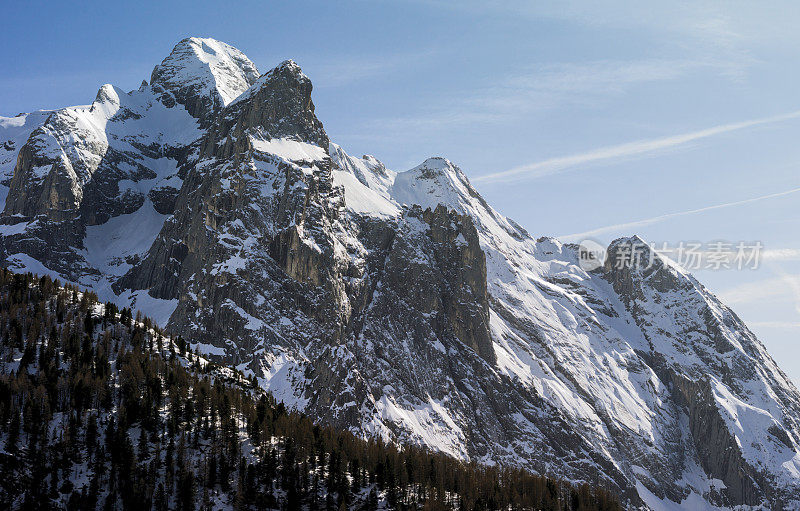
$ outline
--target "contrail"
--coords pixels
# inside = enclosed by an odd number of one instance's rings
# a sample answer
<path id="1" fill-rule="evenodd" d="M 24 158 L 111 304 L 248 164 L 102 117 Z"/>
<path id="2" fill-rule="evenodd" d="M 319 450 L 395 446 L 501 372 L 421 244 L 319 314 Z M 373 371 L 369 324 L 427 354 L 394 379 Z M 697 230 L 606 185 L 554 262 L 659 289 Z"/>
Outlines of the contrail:
<path id="1" fill-rule="evenodd" d="M 566 241 L 589 238 L 606 233 L 650 225 L 669 219 L 715 210 L 747 204 L 763 200 L 780 197 L 800 192 L 800 187 L 789 190 L 738 201 L 714 205 L 696 209 L 671 213 L 626 223 L 611 225 L 594 229 L 589 231 L 561 236 L 557 237 Z"/>
<path id="2" fill-rule="evenodd" d="M 508 180 L 509 178 L 538 177 L 554 174 L 572 167 L 583 164 L 644 154 L 659 150 L 686 144 L 690 142 L 726 133 L 761 125 L 774 123 L 800 117 L 800 110 L 784 114 L 722 125 L 688 133 L 666 137 L 637 141 L 606 147 L 575 155 L 552 158 L 535 163 L 519 166 L 508 170 L 476 177 L 471 182 L 487 182 Z"/>

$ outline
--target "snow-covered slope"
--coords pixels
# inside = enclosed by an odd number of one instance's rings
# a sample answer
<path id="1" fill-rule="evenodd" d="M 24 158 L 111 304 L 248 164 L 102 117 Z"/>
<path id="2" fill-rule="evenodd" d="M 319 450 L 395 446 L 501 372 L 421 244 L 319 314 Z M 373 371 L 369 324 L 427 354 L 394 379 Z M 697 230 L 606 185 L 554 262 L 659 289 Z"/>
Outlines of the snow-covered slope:
<path id="1" fill-rule="evenodd" d="M 549 238 L 535 238 L 487 204 L 460 169 L 445 158 L 431 158 L 407 172 L 393 172 L 372 156 L 354 158 L 329 140 L 313 109 L 311 82 L 293 61 L 285 61 L 260 77 L 242 52 L 214 40 L 192 38 L 180 42 L 153 74 L 152 83 L 129 93 L 104 85 L 93 105 L 0 120 L 7 146 L 1 170 L 8 173 L 11 152 L 18 154 L 0 227 L 3 264 L 52 274 L 95 288 L 103 299 L 133 305 L 194 342 L 204 353 L 252 375 L 289 406 L 358 433 L 425 445 L 469 460 L 517 465 L 575 480 L 608 485 L 632 504 L 790 507 L 800 505 L 800 394 L 745 325 L 692 277 L 658 255 L 650 268 L 607 265 L 587 273 L 578 263 L 578 247 Z M 639 240 L 618 239 L 611 253 Z"/>
<path id="2" fill-rule="evenodd" d="M 658 255 L 652 269 L 619 269 L 610 264 L 598 272 L 585 272 L 578 263 L 577 248 L 546 237 L 535 242 L 524 230 L 489 207 L 469 183 L 461 170 L 443 158 L 431 158 L 409 171 L 398 173 L 389 186 L 373 186 L 369 191 L 395 204 L 414 204 L 434 208 L 439 203 L 469 216 L 475 223 L 486 260 L 493 346 L 498 359 L 494 370 L 529 387 L 582 428 L 581 435 L 629 477 L 643 499 L 659 498 L 688 503 L 701 496 L 715 502 L 758 502 L 757 494 L 764 492 L 775 498 L 769 488 L 788 487 L 796 497 L 799 486 L 800 401 L 797 390 L 743 323 L 690 275 Z M 641 239 L 618 240 L 612 252 L 626 245 L 647 246 Z M 351 209 L 356 213 L 383 216 L 387 208 L 368 211 L 360 206 Z M 449 431 L 449 441 L 458 443 L 456 429 Z M 679 489 L 669 486 L 677 480 Z"/>

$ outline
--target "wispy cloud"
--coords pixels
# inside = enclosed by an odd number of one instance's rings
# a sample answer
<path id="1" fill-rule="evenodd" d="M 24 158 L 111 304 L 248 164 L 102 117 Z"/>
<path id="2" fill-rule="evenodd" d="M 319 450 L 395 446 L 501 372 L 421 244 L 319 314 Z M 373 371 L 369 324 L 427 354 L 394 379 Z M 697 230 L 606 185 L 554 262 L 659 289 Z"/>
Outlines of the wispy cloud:
<path id="1" fill-rule="evenodd" d="M 574 155 L 552 158 L 529 164 L 518 166 L 508 170 L 476 177 L 471 180 L 476 183 L 485 182 L 507 181 L 514 179 L 540 177 L 566 171 L 580 166 L 624 159 L 673 148 L 711 137 L 757 126 L 771 124 L 800 117 L 800 111 L 795 111 L 784 114 L 721 125 L 692 132 L 659 138 L 641 140 L 602 148 L 587 152 Z"/>
<path id="2" fill-rule="evenodd" d="M 761 255 L 762 260 L 767 261 L 800 261 L 800 249 L 771 249 L 769 250 L 765 250 Z"/>
<path id="3" fill-rule="evenodd" d="M 800 314 L 800 275 L 788 273 L 777 265 L 771 264 L 770 268 L 778 274 L 782 282 L 791 289 L 792 295 L 794 299 L 794 307 L 796 312 Z"/>
<path id="4" fill-rule="evenodd" d="M 716 294 L 723 302 L 729 305 L 752 303 L 759 303 L 781 301 L 779 302 L 793 303 L 795 311 L 800 315 L 800 275 L 788 273 L 772 265 L 771 269 L 775 270 L 779 277 L 766 279 L 739 285 Z M 800 328 L 800 322 L 788 320 L 774 321 L 750 322 L 750 326 L 770 328 L 791 329 Z"/>
<path id="5" fill-rule="evenodd" d="M 643 48 L 639 55 L 658 55 L 662 57 L 625 61 L 607 61 L 521 65 L 522 71 L 511 73 L 481 87 L 475 86 L 469 90 L 453 91 L 432 100 L 427 108 L 421 105 L 408 115 L 372 120 L 376 131 L 389 131 L 411 137 L 422 134 L 429 135 L 445 129 L 512 122 L 529 117 L 538 111 L 576 104 L 595 108 L 614 94 L 628 92 L 638 84 L 677 79 L 695 71 L 736 80 L 746 79 L 751 68 L 774 54 L 776 48 L 793 47 L 798 40 L 796 28 L 800 12 L 787 1 L 781 1 L 782 8 L 766 9 L 744 2 L 737 2 L 733 5 L 704 2 L 588 2 L 532 2 L 523 0 L 446 2 L 439 0 L 407 0 L 431 8 L 452 11 L 459 15 L 485 22 L 494 18 L 547 22 L 553 20 L 571 25 L 579 41 L 583 30 L 617 34 L 624 33 L 631 41 L 641 41 Z"/>
<path id="6" fill-rule="evenodd" d="M 782 0 L 783 5 L 772 10 L 751 3 L 739 2 L 712 3 L 706 2 L 638 1 L 604 2 L 532 2 L 528 0 L 480 1 L 465 0 L 457 2 L 447 2 L 436 0 L 411 0 L 431 6 L 453 10 L 477 17 L 495 16 L 518 19 L 525 18 L 533 21 L 554 20 L 589 27 L 593 29 L 636 31 L 665 47 L 708 60 L 714 60 L 727 67 L 727 75 L 739 76 L 753 63 L 752 46 L 772 40 L 796 41 L 797 11 L 789 0 Z M 764 11 L 781 12 L 781 17 L 771 16 Z"/>
<path id="7" fill-rule="evenodd" d="M 738 285 L 723 291 L 717 293 L 718 298 L 728 305 L 732 305 L 746 303 L 761 302 L 773 299 L 788 296 L 792 296 L 793 290 L 797 276 L 782 276 L 777 278 L 770 278 Z"/>
<path id="8" fill-rule="evenodd" d="M 560 108 L 566 105 L 596 107 L 609 99 L 626 93 L 634 87 L 648 83 L 679 79 L 692 71 L 719 67 L 719 63 L 697 60 L 649 59 L 628 61 L 614 60 L 600 60 L 584 62 L 541 63 L 526 65 L 522 69 L 497 78 L 481 87 L 476 87 L 466 91 L 451 92 L 447 98 L 435 98 L 435 107 L 411 115 L 390 119 L 379 119 L 375 121 L 379 129 L 420 130 L 438 130 L 444 128 L 470 125 L 476 123 L 499 123 L 529 117 L 532 113 Z"/>
<path id="9" fill-rule="evenodd" d="M 783 191 L 742 200 L 724 203 L 683 211 L 670 213 L 625 223 L 621 223 L 602 227 L 583 232 L 559 236 L 559 238 L 567 241 L 580 240 L 604 234 L 629 230 L 654 224 L 675 218 L 702 213 L 715 210 L 733 207 L 785 196 L 800 192 L 800 187 Z M 774 259 L 778 260 L 782 257 L 787 258 L 797 254 L 787 249 L 786 251 L 774 254 Z"/>
<path id="10" fill-rule="evenodd" d="M 761 328 L 766 328 L 782 330 L 800 330 L 800 322 L 784 321 L 752 321 L 747 323 L 748 327 Z"/>
<path id="11" fill-rule="evenodd" d="M 581 103 L 596 104 L 599 98 L 624 93 L 632 87 L 645 83 L 676 79 L 693 70 L 709 66 L 701 61 L 651 59 L 649 60 L 623 61 L 608 60 L 535 64 L 479 91 L 467 99 L 473 106 L 496 107 L 507 107 L 518 111 L 519 107 L 525 110 L 549 108 L 568 103 Z"/>
<path id="12" fill-rule="evenodd" d="M 736 52 L 741 55 L 743 45 L 754 40 L 786 38 L 796 34 L 797 13 L 791 0 L 783 0 L 773 10 L 745 2 L 728 2 L 722 3 L 658 1 L 641 2 L 633 1 L 605 2 L 533 2 L 526 0 L 481 1 L 465 0 L 458 2 L 449 2 L 437 0 L 411 0 L 415 2 L 483 17 L 490 15 L 538 20 L 555 19 L 587 26 L 614 29 L 636 29 L 665 38 L 673 44 L 690 46 L 692 50 L 708 52 L 714 50 L 729 53 Z M 767 13 L 781 12 L 779 19 Z"/>

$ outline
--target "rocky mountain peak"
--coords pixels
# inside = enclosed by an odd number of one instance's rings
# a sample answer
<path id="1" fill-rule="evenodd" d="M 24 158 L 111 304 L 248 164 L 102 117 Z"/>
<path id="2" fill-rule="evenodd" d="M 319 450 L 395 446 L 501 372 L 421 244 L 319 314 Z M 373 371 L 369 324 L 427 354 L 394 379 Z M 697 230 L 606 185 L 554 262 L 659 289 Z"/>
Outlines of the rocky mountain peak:
<path id="1" fill-rule="evenodd" d="M 471 199 L 477 199 L 484 208 L 490 208 L 470 183 L 468 178 L 460 168 L 449 160 L 442 157 L 430 157 L 419 165 L 407 171 L 398 174 L 392 188 L 392 197 L 400 203 L 414 204 L 435 209 L 438 203 L 463 213 L 470 209 Z"/>
<path id="2" fill-rule="evenodd" d="M 237 98 L 236 102 L 243 102 L 248 100 L 266 88 L 282 88 L 294 90 L 300 94 L 310 97 L 312 86 L 310 79 L 302 71 L 299 65 L 291 59 L 287 59 L 282 62 L 256 80 L 248 91 Z M 311 108 L 313 112 L 313 104 Z"/>
<path id="3" fill-rule="evenodd" d="M 604 267 L 607 278 L 611 281 L 618 293 L 626 300 L 633 299 L 642 292 L 634 288 L 634 281 L 647 281 L 649 285 L 661 292 L 667 292 L 681 288 L 688 289 L 692 288 L 696 283 L 694 278 L 667 258 L 658 252 L 639 236 L 635 235 L 630 237 L 616 239 L 609 245 Z"/>
<path id="4" fill-rule="evenodd" d="M 298 64 L 292 59 L 286 59 L 273 69 L 271 72 L 282 72 L 291 74 L 296 76 L 299 78 L 307 78 Z"/>
<path id="5" fill-rule="evenodd" d="M 456 165 L 445 157 L 432 157 L 427 159 L 422 163 L 406 172 L 409 178 L 424 181 L 429 181 L 436 184 L 441 187 L 457 189 L 461 191 L 471 191 L 471 193 L 476 193 L 465 173 Z"/>
<path id="6" fill-rule="evenodd" d="M 119 105 L 120 100 L 119 93 L 113 85 L 109 84 L 104 84 L 98 91 L 95 99 L 92 105 L 99 103 L 110 103 Z"/>
<path id="7" fill-rule="evenodd" d="M 439 156 L 434 157 L 430 157 L 414 169 L 411 171 L 418 169 L 423 177 L 432 177 L 450 172 L 461 173 L 461 170 L 456 165 L 446 158 Z"/>
<path id="8" fill-rule="evenodd" d="M 245 134 L 263 140 L 280 139 L 284 138 L 315 145 L 327 152 L 330 143 L 321 123 L 314 114 L 314 106 L 311 96 L 313 87 L 311 81 L 294 61 L 286 60 L 262 76 L 243 94 L 225 108 L 216 124 L 211 131 L 204 154 L 208 154 L 209 150 L 218 151 L 217 144 L 222 141 L 245 140 Z M 232 148 L 223 150 L 222 154 L 229 150 L 242 150 Z"/>
<path id="9" fill-rule="evenodd" d="M 160 64 L 155 67 L 151 75 L 151 87 L 166 105 L 170 106 L 176 102 L 184 105 L 191 114 L 206 124 L 210 124 L 210 116 L 233 101 L 250 87 L 259 78 L 259 73 L 255 65 L 240 51 L 231 45 L 209 38 L 191 37 L 180 41 Z"/>

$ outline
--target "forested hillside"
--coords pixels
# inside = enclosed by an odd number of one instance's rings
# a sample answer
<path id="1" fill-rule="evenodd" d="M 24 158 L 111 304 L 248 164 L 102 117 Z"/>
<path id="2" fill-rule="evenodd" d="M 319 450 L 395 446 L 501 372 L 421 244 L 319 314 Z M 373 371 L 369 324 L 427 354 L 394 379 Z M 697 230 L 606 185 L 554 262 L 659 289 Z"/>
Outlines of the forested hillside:
<path id="1" fill-rule="evenodd" d="M 0 270 L 0 508 L 5 509 L 453 509 L 526 509 L 605 510 L 620 509 L 614 497 L 603 489 L 573 486 L 515 469 L 501 469 L 465 463 L 415 447 L 388 445 L 380 441 L 359 439 L 349 433 L 313 423 L 309 418 L 293 413 L 235 370 L 214 364 L 188 351 L 184 339 L 170 340 L 146 318 L 110 304 L 99 304 L 95 295 L 48 278 Z"/>

